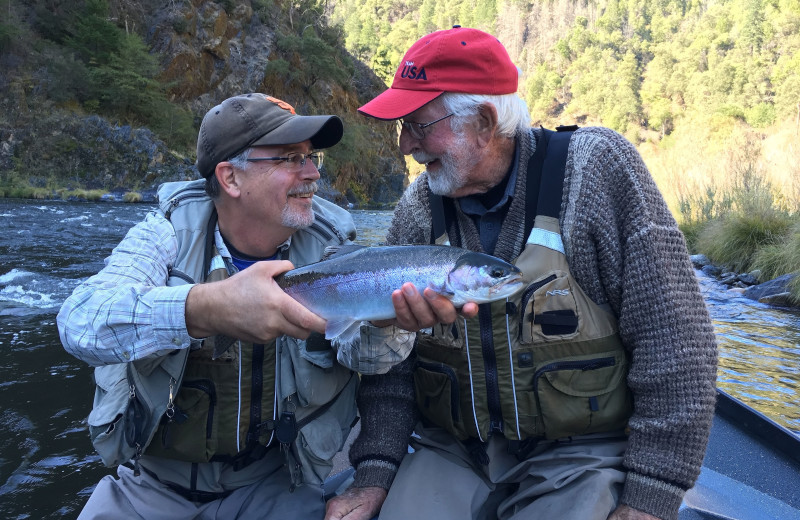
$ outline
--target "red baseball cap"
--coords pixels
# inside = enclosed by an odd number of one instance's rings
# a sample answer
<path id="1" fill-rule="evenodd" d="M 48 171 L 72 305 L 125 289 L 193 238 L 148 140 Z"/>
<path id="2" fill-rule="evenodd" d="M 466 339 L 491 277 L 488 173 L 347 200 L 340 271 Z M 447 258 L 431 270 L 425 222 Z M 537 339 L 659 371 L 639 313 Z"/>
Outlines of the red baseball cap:
<path id="1" fill-rule="evenodd" d="M 465 28 L 456 25 L 451 29 L 434 32 L 422 38 L 412 45 L 402 59 L 390 88 L 358 109 L 363 114 L 385 120 L 399 119 L 415 111 L 445 92 L 497 95 L 515 93 L 518 87 L 518 70 L 511 60 L 504 46 L 493 36 L 477 29 Z"/>

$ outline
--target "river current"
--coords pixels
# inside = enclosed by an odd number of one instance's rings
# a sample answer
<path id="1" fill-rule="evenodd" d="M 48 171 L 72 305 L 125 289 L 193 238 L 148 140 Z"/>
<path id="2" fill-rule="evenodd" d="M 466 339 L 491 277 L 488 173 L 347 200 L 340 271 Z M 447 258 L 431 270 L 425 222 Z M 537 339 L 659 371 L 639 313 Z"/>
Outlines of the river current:
<path id="1" fill-rule="evenodd" d="M 104 468 L 89 442 L 86 419 L 91 407 L 93 388 L 90 368 L 66 353 L 61 347 L 54 319 L 61 304 L 79 282 L 103 268 L 103 260 L 129 229 L 153 208 L 151 204 L 89 203 L 0 199 L 0 519 L 30 519 L 75 518 L 97 481 L 114 469 Z M 721 346 L 717 385 L 793 431 L 800 432 L 800 312 L 766 306 L 738 296 L 698 271 L 698 276 Z M 353 210 L 359 234 L 358 242 L 369 246 L 381 243 L 391 217 L 390 211 Z"/>

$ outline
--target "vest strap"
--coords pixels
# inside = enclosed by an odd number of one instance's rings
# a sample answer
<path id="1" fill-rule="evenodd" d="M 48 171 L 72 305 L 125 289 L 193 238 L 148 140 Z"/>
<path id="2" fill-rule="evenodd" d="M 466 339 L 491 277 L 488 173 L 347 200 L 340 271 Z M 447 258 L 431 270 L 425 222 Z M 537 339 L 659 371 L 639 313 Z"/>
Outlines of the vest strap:
<path id="1" fill-rule="evenodd" d="M 192 502 L 207 503 L 228 497 L 234 490 L 229 490 L 221 492 L 212 492 L 187 489 L 175 483 L 159 479 L 158 475 L 145 467 L 142 467 L 141 470 L 180 496 Z"/>
<path id="2" fill-rule="evenodd" d="M 545 160 L 548 152 L 550 134 L 552 134 L 552 131 L 543 128 L 540 137 L 537 141 L 536 148 L 533 155 L 529 158 L 527 166 L 525 217 L 525 223 L 524 236 L 529 236 L 534 224 L 535 217 L 537 214 L 537 199 L 540 200 L 542 191 L 540 187 Z"/>
<path id="3" fill-rule="evenodd" d="M 528 177 L 527 193 L 530 193 L 530 186 L 539 186 L 538 201 L 536 208 L 536 214 L 552 217 L 558 219 L 560 215 L 567 155 L 569 143 L 573 132 L 572 127 L 558 127 L 556 132 L 545 130 L 545 135 L 549 134 L 547 142 L 546 156 L 541 167 L 546 175 L 539 174 L 541 180 L 540 184 L 531 184 L 532 178 Z M 526 227 L 526 237 L 532 227 L 532 223 L 530 228 Z M 532 160 L 529 164 L 529 170 L 531 165 Z"/>

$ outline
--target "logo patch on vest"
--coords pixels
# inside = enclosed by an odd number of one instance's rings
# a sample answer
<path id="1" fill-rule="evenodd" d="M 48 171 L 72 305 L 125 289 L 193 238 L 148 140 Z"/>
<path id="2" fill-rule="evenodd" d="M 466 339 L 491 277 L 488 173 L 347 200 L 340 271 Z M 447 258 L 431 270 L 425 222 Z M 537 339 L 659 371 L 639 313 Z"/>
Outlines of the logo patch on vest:
<path id="1" fill-rule="evenodd" d="M 556 289 L 552 290 L 548 290 L 546 293 L 547 296 L 568 296 L 569 294 L 569 290 L 567 289 Z"/>

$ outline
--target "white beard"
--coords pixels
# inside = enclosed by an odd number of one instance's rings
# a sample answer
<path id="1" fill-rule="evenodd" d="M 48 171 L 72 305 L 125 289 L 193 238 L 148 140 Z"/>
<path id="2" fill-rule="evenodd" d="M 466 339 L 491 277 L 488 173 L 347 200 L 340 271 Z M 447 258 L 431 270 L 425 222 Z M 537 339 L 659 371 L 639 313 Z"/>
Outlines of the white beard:
<path id="1" fill-rule="evenodd" d="M 281 212 L 281 224 L 285 227 L 293 229 L 301 229 L 309 227 L 315 221 L 315 216 L 312 208 L 296 208 L 291 205 L 291 201 L 287 201 Z M 301 188 L 293 189 L 288 195 L 295 195 L 300 193 L 317 192 L 317 183 L 312 183 Z"/>
<path id="2" fill-rule="evenodd" d="M 434 194 L 448 196 L 454 193 L 467 184 L 469 167 L 473 162 L 471 153 L 463 153 L 468 147 L 466 135 L 455 134 L 456 138 L 451 149 L 439 157 L 440 167 L 435 173 L 428 171 L 428 183 L 431 190 Z M 423 164 L 428 162 L 432 159 L 421 154 L 413 154 L 414 159 Z M 462 152 L 457 155 L 451 150 L 458 150 Z"/>

